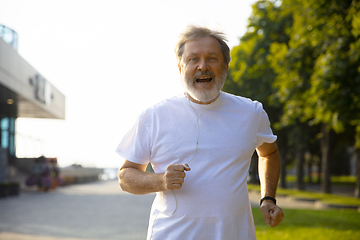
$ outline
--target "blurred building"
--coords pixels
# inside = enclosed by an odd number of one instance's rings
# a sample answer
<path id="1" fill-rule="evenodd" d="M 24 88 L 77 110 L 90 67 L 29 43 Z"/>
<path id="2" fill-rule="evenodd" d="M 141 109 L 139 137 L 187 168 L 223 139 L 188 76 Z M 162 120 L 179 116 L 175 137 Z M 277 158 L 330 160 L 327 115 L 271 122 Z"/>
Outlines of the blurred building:
<path id="1" fill-rule="evenodd" d="M 0 25 L 0 165 L 8 164 L 12 165 L 16 164 L 16 156 L 15 135 L 16 137 L 15 121 L 17 117 L 34 118 L 61 119 L 65 119 L 65 96 L 58 90 L 33 67 L 23 58 L 17 53 L 18 45 L 18 34 L 14 31 L 6 26 Z"/>

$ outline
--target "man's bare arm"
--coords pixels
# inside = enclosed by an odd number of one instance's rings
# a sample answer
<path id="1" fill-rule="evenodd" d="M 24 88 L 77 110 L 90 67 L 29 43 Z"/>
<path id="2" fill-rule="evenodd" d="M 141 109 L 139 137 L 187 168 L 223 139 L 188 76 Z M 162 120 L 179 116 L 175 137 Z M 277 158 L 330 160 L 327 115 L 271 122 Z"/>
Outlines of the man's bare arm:
<path id="1" fill-rule="evenodd" d="M 259 173 L 261 185 L 261 198 L 266 197 L 264 196 L 275 198 L 276 196 L 276 191 L 280 173 L 280 156 L 278 148 L 276 142 L 272 143 L 265 143 L 256 149 L 259 157 Z M 284 216 L 282 209 L 275 204 L 270 200 L 264 200 L 260 207 L 265 221 L 270 227 L 274 227 L 278 225 L 282 220 Z"/>
<path id="2" fill-rule="evenodd" d="M 278 148 L 276 142 L 272 143 L 265 143 L 256 149 L 259 157 L 259 174 L 261 185 L 261 197 L 267 196 L 275 198 L 276 196 L 276 191 L 278 183 L 280 172 L 280 157 Z"/>
<path id="3" fill-rule="evenodd" d="M 168 166 L 165 173 L 158 174 L 156 173 L 150 173 L 145 171 L 148 164 L 137 164 L 130 161 L 126 160 L 123 165 L 119 170 L 119 184 L 122 190 L 130 193 L 139 195 L 168 190 L 173 190 L 181 188 L 184 181 L 185 175 L 185 171 L 189 171 L 191 169 L 185 164 L 172 164 Z"/>

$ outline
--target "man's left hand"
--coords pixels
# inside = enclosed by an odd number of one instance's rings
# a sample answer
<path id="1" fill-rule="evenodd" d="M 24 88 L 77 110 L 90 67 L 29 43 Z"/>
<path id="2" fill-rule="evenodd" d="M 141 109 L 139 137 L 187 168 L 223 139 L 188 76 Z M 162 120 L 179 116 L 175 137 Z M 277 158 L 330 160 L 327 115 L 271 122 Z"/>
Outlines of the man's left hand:
<path id="1" fill-rule="evenodd" d="M 263 201 L 261 207 L 260 205 L 260 209 L 263 215 L 264 219 L 265 222 L 272 228 L 280 224 L 284 217 L 284 214 L 282 209 L 276 205 L 271 201 L 266 200 L 264 201 Z"/>

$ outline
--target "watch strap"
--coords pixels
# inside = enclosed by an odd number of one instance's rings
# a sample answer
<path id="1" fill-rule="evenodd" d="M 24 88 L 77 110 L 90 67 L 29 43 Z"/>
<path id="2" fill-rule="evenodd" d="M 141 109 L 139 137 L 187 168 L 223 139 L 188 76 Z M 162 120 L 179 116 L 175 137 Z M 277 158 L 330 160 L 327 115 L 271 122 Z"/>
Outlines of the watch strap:
<path id="1" fill-rule="evenodd" d="M 269 200 L 273 201 L 274 204 L 276 204 L 276 199 L 268 196 L 263 197 L 260 201 L 260 207 L 262 203 L 264 200 Z"/>

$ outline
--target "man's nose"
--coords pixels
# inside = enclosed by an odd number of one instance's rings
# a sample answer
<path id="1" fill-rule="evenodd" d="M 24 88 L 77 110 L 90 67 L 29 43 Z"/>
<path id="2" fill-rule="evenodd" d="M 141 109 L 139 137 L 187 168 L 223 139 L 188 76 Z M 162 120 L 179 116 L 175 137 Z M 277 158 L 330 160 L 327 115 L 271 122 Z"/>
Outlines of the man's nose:
<path id="1" fill-rule="evenodd" d="M 201 59 L 198 64 L 198 70 L 204 71 L 207 70 L 208 66 L 206 60 L 205 59 Z"/>

